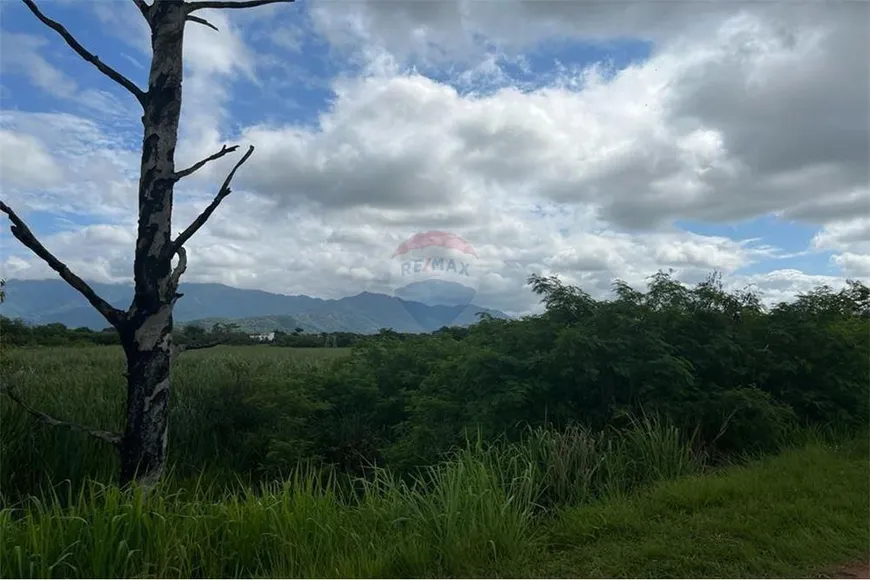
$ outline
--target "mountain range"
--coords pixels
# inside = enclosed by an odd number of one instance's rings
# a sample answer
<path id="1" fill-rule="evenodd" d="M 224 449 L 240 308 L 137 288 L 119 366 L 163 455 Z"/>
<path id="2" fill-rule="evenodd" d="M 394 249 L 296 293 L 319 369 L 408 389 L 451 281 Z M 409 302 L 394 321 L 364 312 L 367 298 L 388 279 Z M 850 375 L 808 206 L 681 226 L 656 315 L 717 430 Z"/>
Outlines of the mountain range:
<path id="1" fill-rule="evenodd" d="M 265 332 L 276 330 L 291 332 L 298 327 L 307 332 L 351 332 L 365 334 L 374 333 L 384 327 L 400 332 L 430 332 L 445 326 L 467 326 L 478 321 L 477 313 L 484 312 L 498 318 L 510 318 L 505 313 L 471 304 L 448 305 L 428 304 L 376 293 L 366 292 L 338 299 L 324 299 L 301 295 L 285 295 L 210 283 L 182 283 L 179 291 L 184 294 L 175 307 L 175 323 L 210 326 L 216 322 L 233 322 L 248 332 Z M 61 323 L 70 328 L 83 327 L 101 329 L 109 325 L 80 294 L 61 280 L 6 280 L 6 301 L 0 305 L 0 315 L 21 320 L 30 324 Z M 126 309 L 132 299 L 132 285 L 89 283 L 96 292 L 115 307 Z"/>

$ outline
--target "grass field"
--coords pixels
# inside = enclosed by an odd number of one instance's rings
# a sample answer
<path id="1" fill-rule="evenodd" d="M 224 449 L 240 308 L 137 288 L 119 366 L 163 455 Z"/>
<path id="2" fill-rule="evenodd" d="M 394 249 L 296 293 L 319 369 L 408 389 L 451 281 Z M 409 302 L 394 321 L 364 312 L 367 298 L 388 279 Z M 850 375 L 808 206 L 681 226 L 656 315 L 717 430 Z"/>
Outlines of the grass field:
<path id="1" fill-rule="evenodd" d="M 300 466 L 264 487 L 253 487 L 240 475 L 266 461 L 281 462 L 285 448 L 264 447 L 264 437 L 282 429 L 292 451 L 305 446 L 297 437 L 295 408 L 311 404 L 300 394 L 330 359 L 348 355 L 345 349 L 290 349 L 265 347 L 221 347 L 186 353 L 175 366 L 170 452 L 174 470 L 162 488 L 148 496 L 106 485 L 116 475 L 117 461 L 105 444 L 82 435 L 38 425 L 5 398 L 0 401 L 0 577 L 437 577 L 441 576 L 626 577 L 808 577 L 867 557 L 870 544 L 870 451 L 867 439 L 831 438 L 815 431 L 800 432 L 780 455 L 712 467 L 686 434 L 653 418 L 641 419 L 628 430 L 603 433 L 537 430 L 520 442 L 473 445 L 409 480 L 379 468 L 352 487 L 322 470 Z M 4 358 L 4 374 L 32 404 L 64 418 L 120 431 L 124 400 L 123 357 L 118 347 L 15 349 Z M 278 457 L 251 453 L 261 448 L 277 452 Z"/>
<path id="2" fill-rule="evenodd" d="M 244 443 L 234 438 L 232 416 L 238 421 L 255 420 L 281 422 L 281 417 L 238 417 L 254 408 L 267 408 L 271 401 L 249 401 L 259 393 L 291 394 L 300 390 L 301 373 L 348 354 L 350 349 L 293 349 L 264 346 L 218 347 L 184 353 L 173 367 L 173 395 L 170 438 L 170 459 L 180 476 L 195 476 L 219 459 L 227 466 L 225 477 L 236 478 L 232 471 L 242 471 Z M 32 406 L 64 420 L 122 433 L 126 395 L 124 375 L 125 365 L 122 348 L 113 346 L 16 348 L 4 353 L 3 375 Z M 94 479 L 110 482 L 118 470 L 117 459 L 103 443 L 82 434 L 46 427 L 34 421 L 4 397 L 0 402 L 0 447 L 3 461 L 0 465 L 0 497 L 15 489 L 35 489 L 49 481 Z M 291 400 L 284 406 L 291 407 L 295 402 Z"/>
<path id="3" fill-rule="evenodd" d="M 816 577 L 840 563 L 868 561 L 870 554 L 870 477 L 867 438 L 860 438 L 843 447 L 814 444 L 742 466 L 735 466 L 714 475 L 699 475 L 661 483 L 653 489 L 631 497 L 565 510 L 547 534 L 554 556 L 535 571 L 541 576 L 620 577 Z"/>
<path id="4" fill-rule="evenodd" d="M 2 554 L 0 569 L 3 577 L 412 577 L 467 576 L 598 577 L 812 577 L 837 564 L 865 559 L 869 542 L 867 447 L 846 449 L 815 443 L 776 457 L 702 476 L 685 477 L 634 494 L 536 515 L 521 486 L 506 494 L 484 462 L 467 455 L 433 473 L 433 485 L 426 494 L 385 479 L 377 481 L 361 501 L 353 503 L 306 477 L 252 497 L 227 496 L 221 500 L 155 494 L 149 497 L 94 486 L 65 509 L 50 499 L 29 502 L 21 509 L 0 511 Z"/>

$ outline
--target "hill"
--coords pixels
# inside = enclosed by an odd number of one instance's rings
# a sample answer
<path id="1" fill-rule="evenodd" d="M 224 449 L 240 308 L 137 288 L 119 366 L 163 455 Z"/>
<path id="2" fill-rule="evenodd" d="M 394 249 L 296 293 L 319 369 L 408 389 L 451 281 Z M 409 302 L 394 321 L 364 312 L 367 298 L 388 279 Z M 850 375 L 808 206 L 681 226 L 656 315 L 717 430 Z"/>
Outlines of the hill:
<path id="1" fill-rule="evenodd" d="M 430 305 L 381 294 L 366 292 L 339 299 L 323 299 L 300 295 L 287 295 L 231 287 L 221 284 L 183 283 L 179 289 L 185 296 L 176 304 L 175 317 L 177 323 L 191 323 L 206 326 L 219 322 L 233 322 L 252 332 L 264 332 L 277 329 L 291 332 L 298 326 L 309 332 L 336 332 L 373 333 L 382 328 L 390 328 L 399 332 L 429 332 L 445 326 L 456 325 L 464 326 L 477 322 L 476 312 L 486 312 L 497 318 L 509 318 L 506 314 L 472 304 L 467 306 Z M 83 297 L 61 280 L 7 280 L 7 299 L 0 307 L 0 314 L 34 324 L 61 323 L 70 328 L 84 327 L 99 329 L 107 326 L 106 322 L 86 301 Z M 125 308 L 132 299 L 132 285 L 90 283 L 95 291 L 116 307 Z"/>

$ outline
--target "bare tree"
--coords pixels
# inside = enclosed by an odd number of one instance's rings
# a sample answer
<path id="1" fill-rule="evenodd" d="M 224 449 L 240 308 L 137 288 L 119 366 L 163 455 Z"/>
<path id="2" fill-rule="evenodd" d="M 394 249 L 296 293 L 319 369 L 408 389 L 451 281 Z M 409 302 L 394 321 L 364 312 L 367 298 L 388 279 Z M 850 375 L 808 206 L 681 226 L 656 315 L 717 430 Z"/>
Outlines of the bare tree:
<path id="1" fill-rule="evenodd" d="M 184 245 L 206 222 L 219 205 L 231 192 L 230 185 L 235 173 L 250 157 L 255 149 L 252 145 L 230 171 L 212 202 L 195 220 L 174 239 L 171 234 L 174 185 L 210 162 L 236 151 L 237 146 L 226 147 L 185 169 L 175 170 L 175 153 L 182 99 L 184 25 L 190 22 L 206 26 L 216 31 L 216 27 L 195 13 L 204 9 L 241 9 L 294 0 L 201 1 L 167 0 L 131 0 L 150 26 L 152 54 L 147 91 L 141 88 L 86 49 L 59 23 L 45 16 L 32 0 L 21 0 L 43 24 L 56 31 L 76 53 L 134 96 L 142 108 L 143 137 L 138 195 L 138 230 L 134 260 L 134 299 L 126 312 L 113 307 L 42 245 L 18 215 L 1 200 L 0 209 L 11 220 L 11 233 L 44 261 L 91 304 L 119 333 L 127 361 L 127 400 L 125 433 L 116 434 L 59 420 L 27 406 L 19 396 L 10 391 L 6 393 L 33 415 L 47 424 L 73 427 L 116 445 L 121 457 L 120 480 L 122 484 L 135 480 L 149 487 L 161 477 L 166 461 L 171 362 L 180 349 L 172 347 L 173 307 L 181 295 L 177 285 L 188 264 Z M 179 260 L 173 269 L 172 262 L 177 254 Z"/>

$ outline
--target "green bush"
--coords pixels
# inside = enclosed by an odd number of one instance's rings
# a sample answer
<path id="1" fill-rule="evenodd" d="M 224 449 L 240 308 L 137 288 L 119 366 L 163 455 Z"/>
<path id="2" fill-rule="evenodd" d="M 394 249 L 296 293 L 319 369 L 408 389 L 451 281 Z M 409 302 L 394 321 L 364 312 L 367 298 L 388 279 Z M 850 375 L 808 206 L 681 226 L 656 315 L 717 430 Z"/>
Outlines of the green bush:
<path id="1" fill-rule="evenodd" d="M 550 277 L 529 280 L 548 308 L 544 314 L 511 321 L 486 318 L 463 332 L 444 329 L 430 335 L 405 335 L 384 331 L 357 344 L 352 350 L 227 347 L 185 353 L 174 367 L 169 456 L 177 477 L 185 481 L 208 471 L 216 481 L 268 481 L 295 469 L 299 462 L 322 464 L 347 475 L 363 475 L 371 465 L 388 466 L 404 477 L 436 463 L 470 440 L 524 442 L 534 433 L 560 433 L 552 446 L 591 444 L 582 433 L 637 429 L 630 417 L 649 417 L 693 436 L 692 448 L 715 455 L 772 451 L 797 427 L 834 425 L 848 431 L 870 421 L 867 387 L 870 381 L 870 290 L 854 281 L 838 292 L 822 287 L 790 303 L 765 310 L 752 292 L 727 293 L 716 276 L 690 289 L 659 272 L 644 293 L 617 281 L 613 300 L 599 301 Z M 124 405 L 123 359 L 117 347 L 11 349 L 5 357 L 4 380 L 36 407 L 71 421 L 121 431 Z M 69 480 L 76 486 L 90 476 L 110 481 L 117 463 L 110 450 L 81 434 L 43 427 L 4 397 L 0 411 L 0 487 L 6 496 L 26 495 L 51 481 Z M 572 449 L 565 458 L 566 466 L 588 461 Z M 643 474 L 624 473 L 629 488 Z"/>

